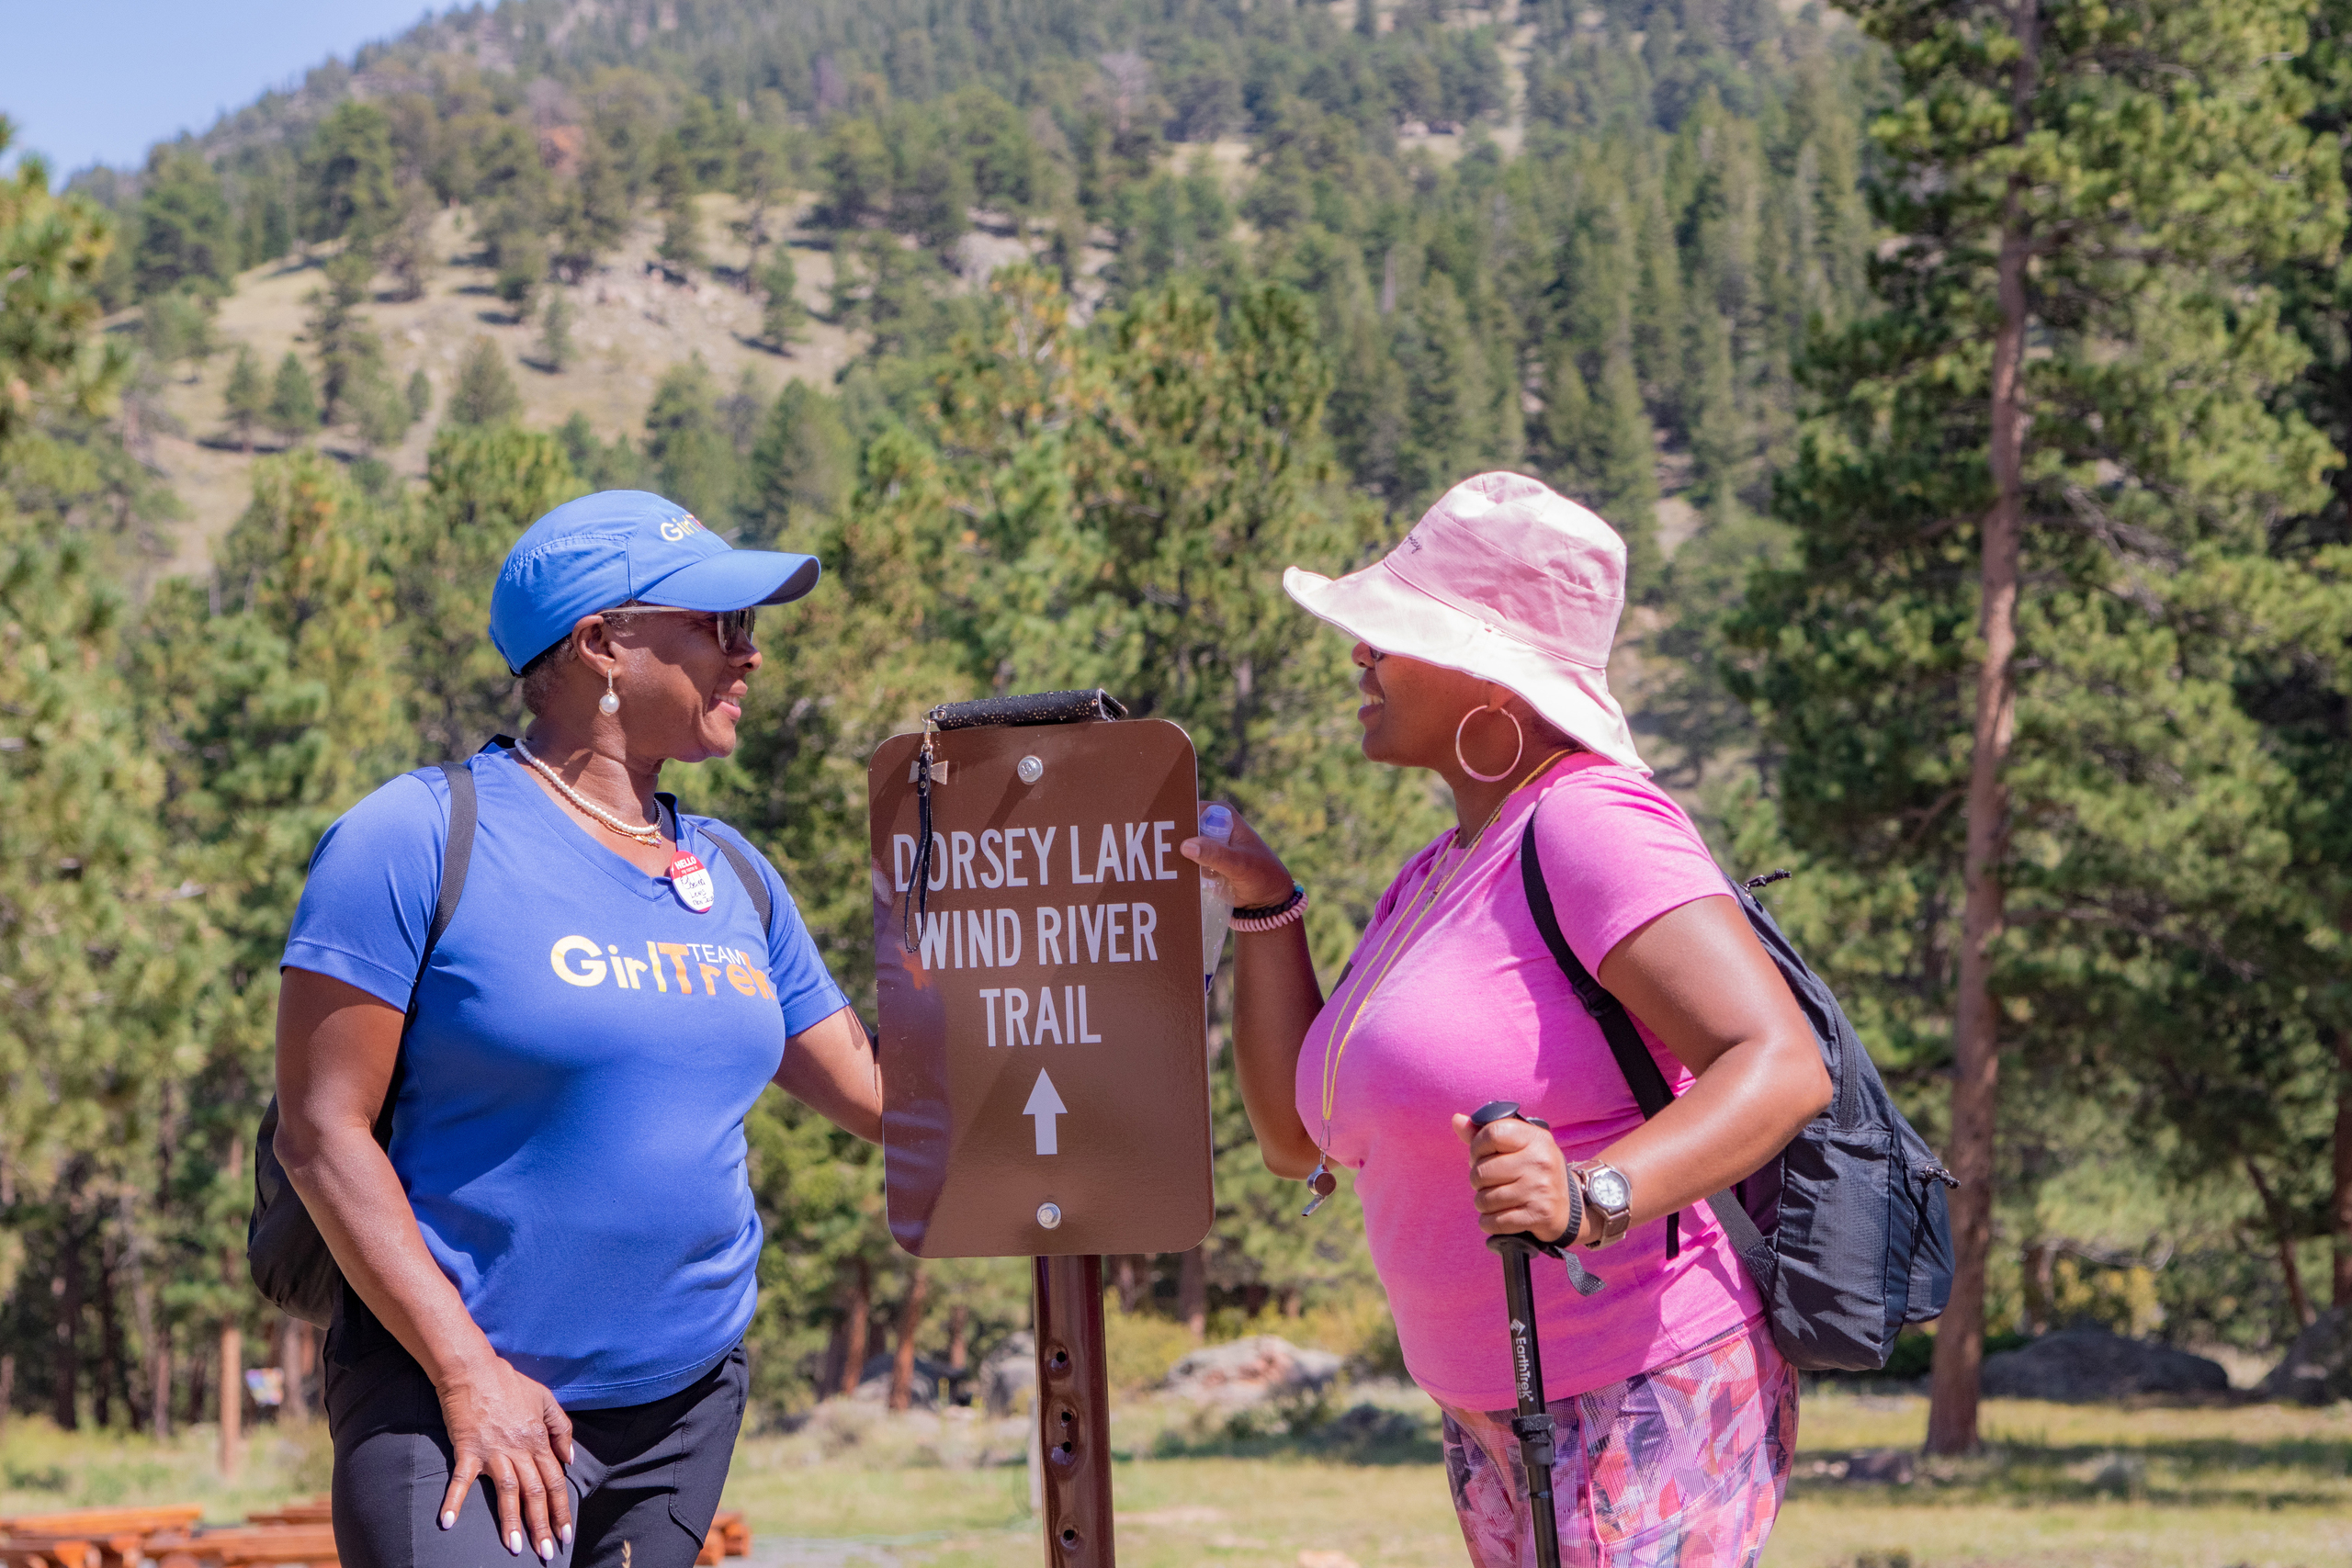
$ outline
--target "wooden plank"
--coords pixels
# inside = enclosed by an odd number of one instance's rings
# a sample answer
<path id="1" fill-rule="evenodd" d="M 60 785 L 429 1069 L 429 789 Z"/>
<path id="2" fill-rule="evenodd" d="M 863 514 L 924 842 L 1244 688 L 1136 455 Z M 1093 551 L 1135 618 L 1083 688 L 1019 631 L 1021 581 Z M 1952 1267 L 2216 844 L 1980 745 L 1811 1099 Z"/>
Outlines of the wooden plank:
<path id="1" fill-rule="evenodd" d="M 303 1562 L 331 1568 L 341 1562 L 330 1526 L 285 1526 L 232 1527 L 156 1539 L 150 1546 L 160 1562 L 178 1564 L 180 1568 L 246 1568 L 250 1565 Z"/>
<path id="2" fill-rule="evenodd" d="M 165 1505 L 131 1507 L 107 1507 L 0 1517 L 0 1534 L 63 1534 L 85 1531 L 96 1534 L 108 1534 L 124 1530 L 154 1530 L 187 1528 L 202 1517 L 201 1506 Z"/>

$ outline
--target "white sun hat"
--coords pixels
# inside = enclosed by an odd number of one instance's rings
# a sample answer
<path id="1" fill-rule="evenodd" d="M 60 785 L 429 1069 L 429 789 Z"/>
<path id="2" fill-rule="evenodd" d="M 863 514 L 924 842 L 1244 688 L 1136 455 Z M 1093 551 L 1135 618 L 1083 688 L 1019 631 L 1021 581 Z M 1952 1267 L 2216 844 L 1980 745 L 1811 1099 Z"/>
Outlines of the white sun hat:
<path id="1" fill-rule="evenodd" d="M 1624 714 L 1607 686 L 1606 665 L 1624 605 L 1626 551 L 1623 539 L 1597 515 L 1530 477 L 1497 471 L 1467 479 L 1445 492 L 1388 556 L 1337 581 L 1294 566 L 1283 574 L 1284 590 L 1307 611 L 1378 649 L 1463 671 L 1507 686 L 1566 735 L 1602 756 L 1647 774 Z"/>

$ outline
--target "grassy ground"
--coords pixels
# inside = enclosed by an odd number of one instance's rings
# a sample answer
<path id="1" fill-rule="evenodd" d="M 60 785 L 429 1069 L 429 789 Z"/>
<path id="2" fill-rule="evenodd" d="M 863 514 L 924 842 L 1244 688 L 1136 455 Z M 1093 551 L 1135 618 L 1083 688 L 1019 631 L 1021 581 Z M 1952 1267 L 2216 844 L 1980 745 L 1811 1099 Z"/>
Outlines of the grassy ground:
<path id="1" fill-rule="evenodd" d="M 2311 1412 L 2260 1405 L 2120 1408 L 1995 1401 L 1985 1406 L 1986 1453 L 1963 1462 L 1912 1460 L 1924 1430 L 1925 1401 L 1826 1392 L 1806 1399 L 1796 1478 L 1766 1562 L 1780 1568 L 2319 1568 L 2352 1558 L 2352 1405 Z M 1157 1399 L 1123 1403 L 1114 1418 L 1119 1558 L 1131 1568 L 1219 1563 L 1261 1568 L 1430 1568 L 1461 1563 L 1429 1405 L 1408 1390 L 1371 1390 L 1368 1409 L 1306 1412 L 1295 1436 L 1267 1416 L 1241 1422 Z M 1033 1568 L 1041 1548 L 1029 1506 L 1024 1422 L 922 1415 L 887 1419 L 868 1406 L 830 1406 L 795 1433 L 747 1437 L 739 1452 L 728 1500 L 748 1511 L 761 1543 L 757 1561 L 826 1568 Z M 110 1502 L 198 1500 L 217 1520 L 324 1485 L 328 1461 L 319 1427 L 288 1437 L 263 1427 L 233 1483 L 215 1475 L 207 1429 L 171 1442 L 58 1433 L 43 1422 L 17 1419 L 0 1437 L 0 1514 Z"/>

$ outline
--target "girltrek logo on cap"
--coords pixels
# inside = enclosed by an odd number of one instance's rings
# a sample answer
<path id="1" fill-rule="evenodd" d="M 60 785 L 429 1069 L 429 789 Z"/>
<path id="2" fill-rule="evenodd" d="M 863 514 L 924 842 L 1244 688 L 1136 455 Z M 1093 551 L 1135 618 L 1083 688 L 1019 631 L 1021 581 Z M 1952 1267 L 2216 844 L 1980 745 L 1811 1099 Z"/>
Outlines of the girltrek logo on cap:
<path id="1" fill-rule="evenodd" d="M 689 512 L 674 519 L 663 521 L 660 525 L 660 533 L 664 539 L 673 542 L 683 541 L 691 534 L 706 531 L 705 526 Z"/>

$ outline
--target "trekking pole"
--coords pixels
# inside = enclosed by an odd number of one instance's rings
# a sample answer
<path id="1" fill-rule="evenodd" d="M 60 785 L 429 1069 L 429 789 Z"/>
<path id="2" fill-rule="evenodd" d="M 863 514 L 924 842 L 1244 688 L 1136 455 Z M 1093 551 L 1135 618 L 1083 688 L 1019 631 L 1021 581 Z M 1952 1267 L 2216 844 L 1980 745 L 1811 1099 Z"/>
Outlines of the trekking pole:
<path id="1" fill-rule="evenodd" d="M 1553 1467 L 1556 1450 L 1553 1419 L 1547 1412 L 1530 1259 L 1538 1253 L 1564 1260 L 1579 1294 L 1589 1295 L 1601 1286 L 1560 1244 L 1545 1242 L 1528 1232 L 1487 1236 L 1487 1245 L 1502 1258 L 1517 1411 L 1510 1426 L 1519 1440 L 1532 1518 L 1537 1568 L 1560 1568 L 1561 1562 L 1553 1490 Z M 1516 1102 L 1494 1101 L 1472 1113 L 1474 1130 L 1498 1121 L 1517 1119 L 1548 1131 L 1547 1122 L 1521 1114 Z M 1579 1228 L 1582 1206 L 1578 1190 L 1572 1186 L 1570 1239 Z"/>

